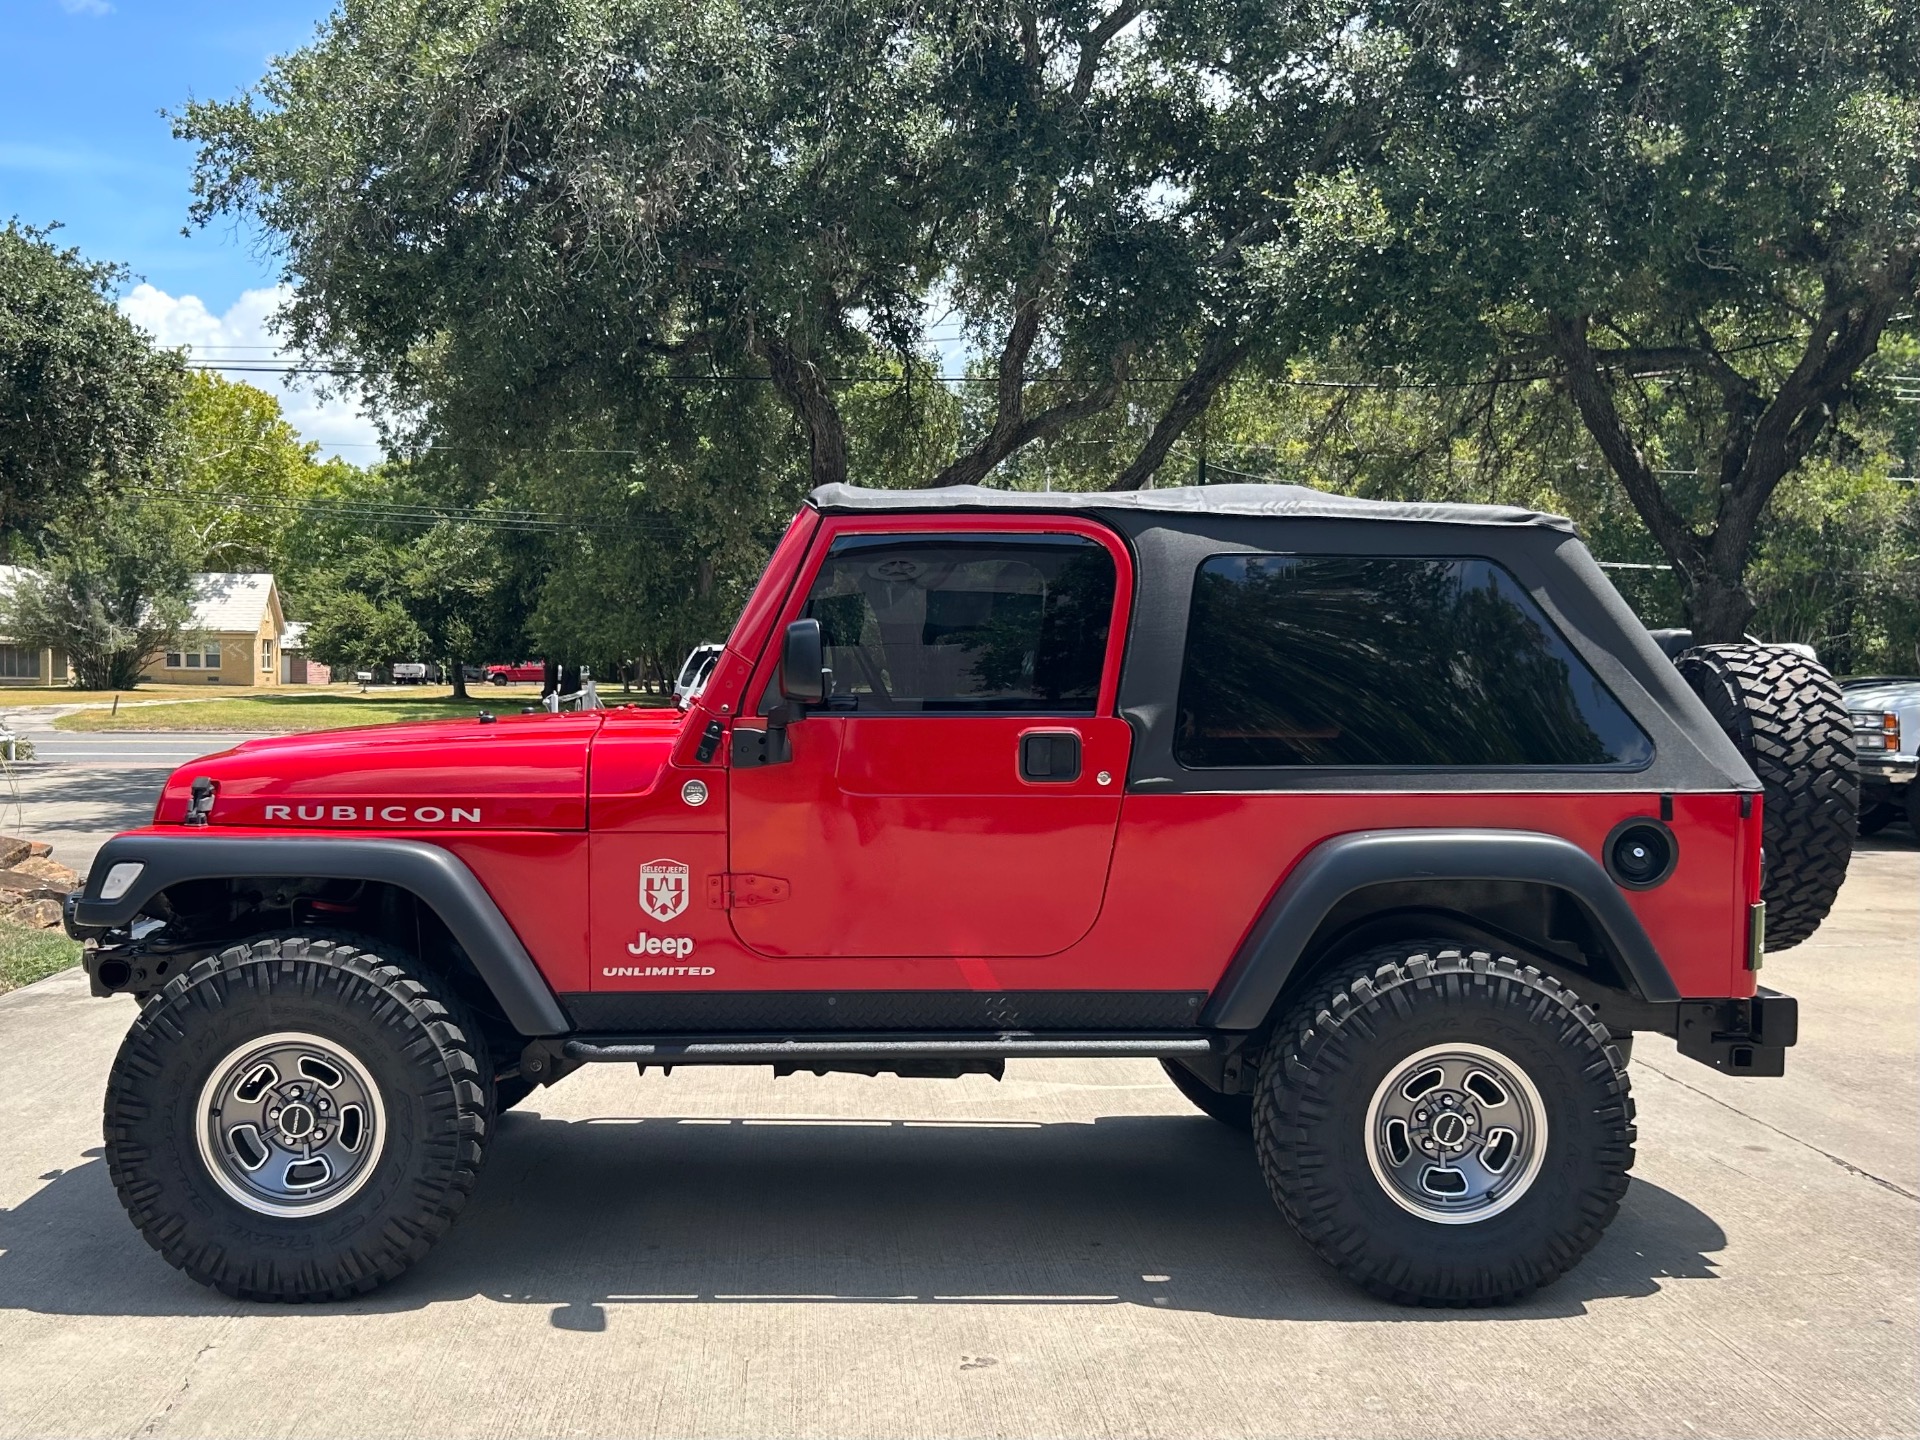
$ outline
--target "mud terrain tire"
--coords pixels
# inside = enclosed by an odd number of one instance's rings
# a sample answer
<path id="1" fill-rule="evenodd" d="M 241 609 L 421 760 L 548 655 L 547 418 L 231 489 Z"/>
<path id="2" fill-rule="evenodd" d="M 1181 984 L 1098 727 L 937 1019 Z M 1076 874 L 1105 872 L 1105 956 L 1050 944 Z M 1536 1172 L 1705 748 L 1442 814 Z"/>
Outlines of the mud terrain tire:
<path id="1" fill-rule="evenodd" d="M 1846 875 L 1857 829 L 1859 784 L 1850 717 L 1836 682 L 1822 666 L 1791 650 L 1759 645 L 1707 645 L 1684 652 L 1677 663 L 1680 672 L 1754 770 L 1763 787 L 1764 899 L 1766 903 L 1766 951 L 1786 950 L 1811 936 L 1826 916 Z"/>
<path id="2" fill-rule="evenodd" d="M 1254 1100 L 1252 1095 L 1230 1094 L 1214 1089 L 1176 1060 L 1162 1059 L 1161 1064 L 1168 1077 L 1184 1097 L 1204 1114 L 1230 1127 L 1243 1132 L 1251 1132 Z"/>
<path id="3" fill-rule="evenodd" d="M 264 1301 L 325 1301 L 367 1292 L 399 1275 L 427 1252 L 465 1204 L 482 1162 L 489 1123 L 483 1048 L 457 997 L 395 961 L 342 941 L 291 935 L 257 939 L 196 962 L 146 1001 L 118 1053 L 108 1081 L 104 1125 L 107 1165 L 120 1199 L 143 1236 L 169 1263 L 231 1297 Z M 296 1161 L 287 1134 L 324 1137 L 332 1120 L 339 1167 Z M 359 1146 L 349 1147 L 348 1111 L 360 1110 Z M 244 1101 L 257 1125 L 232 1124 Z M 333 1185 L 300 1192 L 294 1184 Z"/>
<path id="4" fill-rule="evenodd" d="M 1270 1192 L 1290 1224 L 1322 1258 L 1369 1292 L 1398 1304 L 1467 1307 L 1514 1301 L 1563 1274 L 1593 1247 L 1619 1208 L 1634 1159 L 1635 1126 L 1624 1060 L 1591 1009 L 1551 977 L 1506 958 L 1434 944 L 1369 951 L 1335 970 L 1285 1017 L 1267 1052 L 1281 1061 L 1264 1067 L 1253 1117 L 1257 1152 Z M 1418 1089 L 1420 1068 L 1456 1054 L 1467 1054 L 1465 1088 L 1478 1094 L 1471 1065 L 1484 1063 L 1497 1072 L 1538 1123 L 1507 1151 L 1511 1168 L 1482 1198 L 1466 1196 L 1450 1215 L 1447 1197 L 1424 1202 L 1389 1175 L 1390 1131 L 1376 1124 L 1383 1103 L 1409 1094 L 1454 1100 L 1451 1089 Z M 1499 1132 L 1474 1113 L 1475 1132 L 1454 1161 L 1465 1171 L 1469 1154 L 1493 1155 Z M 1416 1148 L 1404 1148 L 1422 1184 L 1435 1172 Z M 1448 1114 L 1457 1142 L 1470 1131 Z M 1431 1137 L 1448 1143 L 1436 1120 Z"/>

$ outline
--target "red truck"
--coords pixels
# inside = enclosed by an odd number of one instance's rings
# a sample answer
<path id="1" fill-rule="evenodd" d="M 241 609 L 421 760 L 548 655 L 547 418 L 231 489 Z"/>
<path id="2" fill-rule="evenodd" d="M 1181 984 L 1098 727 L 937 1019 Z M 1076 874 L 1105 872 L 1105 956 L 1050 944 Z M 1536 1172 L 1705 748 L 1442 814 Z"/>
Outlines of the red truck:
<path id="1" fill-rule="evenodd" d="M 489 663 L 485 668 L 486 679 L 488 683 L 502 686 L 515 683 L 538 683 L 544 680 L 546 670 L 542 662 Z"/>
<path id="2" fill-rule="evenodd" d="M 1798 1023 L 1794 1000 L 1756 985 L 1763 954 L 1813 932 L 1845 873 L 1857 793 L 1847 715 L 1830 678 L 1806 657 L 1756 646 L 1699 646 L 1670 661 L 1635 620 L 1565 520 L 1507 508 L 1367 503 L 1283 486 L 1094 495 L 823 488 L 797 514 L 692 707 L 450 720 L 254 741 L 184 767 L 167 782 L 150 826 L 110 840 L 66 910 L 96 992 L 141 999 L 105 1097 L 106 1159 L 133 1222 L 168 1262 L 236 1297 L 341 1298 L 397 1277 L 446 1231 L 475 1183 L 501 1111 L 586 1064 L 756 1064 L 791 1071 L 993 1076 L 1019 1057 L 1151 1057 L 1201 1110 L 1246 1130 L 1280 1211 L 1310 1246 L 1357 1283 L 1394 1302 L 1474 1305 L 1513 1299 L 1560 1275 L 1594 1245 L 1619 1206 L 1635 1151 L 1628 1060 L 1637 1031 L 1674 1036 L 1682 1053 L 1733 1075 L 1780 1075 Z"/>

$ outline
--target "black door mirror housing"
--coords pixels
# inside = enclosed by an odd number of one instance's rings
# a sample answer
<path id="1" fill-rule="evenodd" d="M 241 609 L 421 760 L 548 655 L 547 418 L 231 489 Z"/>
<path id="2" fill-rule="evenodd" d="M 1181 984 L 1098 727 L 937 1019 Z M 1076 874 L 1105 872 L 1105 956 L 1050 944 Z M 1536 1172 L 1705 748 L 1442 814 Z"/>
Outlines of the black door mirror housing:
<path id="1" fill-rule="evenodd" d="M 810 618 L 791 621 L 785 629 L 780 676 L 780 691 L 785 700 L 796 705 L 817 705 L 826 701 L 826 673 L 822 632 L 819 620 Z"/>

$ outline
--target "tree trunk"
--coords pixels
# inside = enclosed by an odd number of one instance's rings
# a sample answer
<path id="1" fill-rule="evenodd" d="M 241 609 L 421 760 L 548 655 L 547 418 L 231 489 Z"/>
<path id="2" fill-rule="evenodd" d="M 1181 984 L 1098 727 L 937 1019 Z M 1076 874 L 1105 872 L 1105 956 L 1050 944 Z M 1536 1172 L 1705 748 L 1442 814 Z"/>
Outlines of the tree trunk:
<path id="1" fill-rule="evenodd" d="M 788 344 L 783 336 L 769 335 L 763 338 L 762 349 L 767 359 L 772 380 L 806 430 L 809 443 L 809 472 L 812 487 L 844 482 L 847 477 L 847 440 L 842 420 L 825 376 L 805 350 Z"/>
<path id="2" fill-rule="evenodd" d="M 470 699 L 467 689 L 462 661 L 457 656 L 449 661 L 451 675 L 452 693 L 451 698 L 463 701 Z"/>
<path id="3" fill-rule="evenodd" d="M 1686 604 L 1695 644 L 1739 643 L 1745 639 L 1756 607 L 1743 584 L 1707 572 L 1692 577 L 1686 588 Z"/>
<path id="4" fill-rule="evenodd" d="M 1145 444 L 1123 473 L 1106 487 L 1111 491 L 1138 490 L 1156 472 L 1177 440 L 1207 410 L 1222 384 L 1229 379 L 1249 350 L 1249 342 L 1233 340 L 1225 330 L 1212 332 L 1203 346 L 1193 370 L 1156 423 Z"/>

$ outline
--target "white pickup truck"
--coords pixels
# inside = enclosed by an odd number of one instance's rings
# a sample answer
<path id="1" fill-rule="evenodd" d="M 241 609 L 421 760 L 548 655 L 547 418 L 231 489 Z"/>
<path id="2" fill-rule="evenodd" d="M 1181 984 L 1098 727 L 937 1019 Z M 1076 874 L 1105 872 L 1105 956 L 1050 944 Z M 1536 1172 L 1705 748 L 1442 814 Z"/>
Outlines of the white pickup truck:
<path id="1" fill-rule="evenodd" d="M 1843 682 L 1842 692 L 1852 720 L 1861 784 L 1859 829 L 1869 835 L 1904 815 L 1920 840 L 1920 785 L 1915 782 L 1920 769 L 1920 677 L 1860 677 Z"/>

